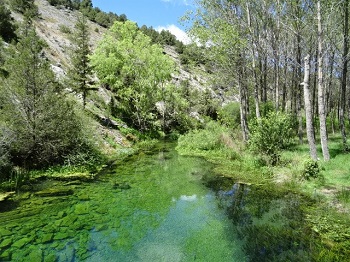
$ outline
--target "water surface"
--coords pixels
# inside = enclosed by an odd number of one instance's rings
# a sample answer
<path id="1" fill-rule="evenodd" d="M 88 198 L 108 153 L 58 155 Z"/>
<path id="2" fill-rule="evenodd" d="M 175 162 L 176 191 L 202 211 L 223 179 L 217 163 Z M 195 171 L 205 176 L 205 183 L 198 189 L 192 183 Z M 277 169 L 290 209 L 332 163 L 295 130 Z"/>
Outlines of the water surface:
<path id="1" fill-rule="evenodd" d="M 194 261 L 247 261 L 248 257 L 243 252 L 243 242 L 235 232 L 235 226 L 222 205 L 217 193 L 203 184 L 203 177 L 211 176 L 211 165 L 202 159 L 178 156 L 172 147 L 149 154 L 140 154 L 129 158 L 92 183 L 70 183 L 64 187 L 73 189 L 74 195 L 57 197 L 40 197 L 26 194 L 27 199 L 19 201 L 11 211 L 0 212 L 0 245 L 1 251 L 0 260 L 25 261 Z M 62 187 L 60 183 L 48 181 L 39 186 Z"/>

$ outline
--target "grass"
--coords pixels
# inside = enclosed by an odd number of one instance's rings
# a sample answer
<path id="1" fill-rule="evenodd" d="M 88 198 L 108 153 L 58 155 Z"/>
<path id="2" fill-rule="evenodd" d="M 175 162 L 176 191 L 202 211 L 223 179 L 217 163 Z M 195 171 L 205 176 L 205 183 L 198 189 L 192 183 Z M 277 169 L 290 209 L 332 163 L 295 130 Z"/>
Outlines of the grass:
<path id="1" fill-rule="evenodd" d="M 310 158 L 309 153 L 308 145 L 306 144 L 296 146 L 292 149 L 282 153 L 282 162 L 286 163 L 285 165 L 274 168 L 274 174 L 277 175 L 283 173 L 287 181 L 295 180 L 303 191 L 310 194 L 314 194 L 315 191 L 322 192 L 330 192 L 337 193 L 345 189 L 350 188 L 350 154 L 342 150 L 342 142 L 340 136 L 335 135 L 330 137 L 328 143 L 331 158 L 328 162 L 322 161 L 322 152 L 319 144 L 317 148 L 318 157 L 321 158 L 318 162 L 320 169 L 319 178 L 307 180 L 302 180 L 301 175 L 303 171 L 305 161 Z"/>
<path id="2" fill-rule="evenodd" d="M 309 207 L 305 210 L 306 214 L 305 220 L 313 232 L 321 241 L 320 251 L 314 261 L 344 261 L 344 257 L 350 257 L 350 219 L 349 215 L 350 205 L 350 154 L 343 150 L 342 140 L 339 135 L 333 135 L 329 137 L 329 148 L 331 159 L 326 162 L 322 160 L 322 153 L 319 140 L 317 150 L 319 171 L 315 177 L 311 177 L 307 180 L 302 175 L 305 168 L 305 162 L 310 161 L 309 150 L 307 143 L 302 145 L 297 144 L 288 150 L 282 152 L 279 164 L 275 166 L 268 166 L 262 157 L 252 154 L 241 145 L 234 139 L 224 141 L 220 138 L 220 134 L 228 131 L 216 127 L 212 125 L 203 130 L 193 132 L 179 139 L 178 151 L 182 154 L 191 155 L 199 155 L 216 164 L 215 172 L 220 175 L 232 177 L 234 180 L 246 183 L 272 185 L 277 189 L 283 189 L 287 192 L 293 192 L 299 195 L 307 196 L 316 203 L 313 207 Z M 231 138 L 235 137 L 231 133 Z M 232 151 L 230 155 L 226 153 Z"/>

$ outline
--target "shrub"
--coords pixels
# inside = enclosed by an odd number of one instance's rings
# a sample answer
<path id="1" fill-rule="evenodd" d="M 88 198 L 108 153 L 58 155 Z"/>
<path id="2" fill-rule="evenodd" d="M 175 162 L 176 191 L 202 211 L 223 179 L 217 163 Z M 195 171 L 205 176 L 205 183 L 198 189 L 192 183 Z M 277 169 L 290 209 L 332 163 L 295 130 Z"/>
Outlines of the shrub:
<path id="1" fill-rule="evenodd" d="M 176 149 L 182 154 L 196 155 L 205 157 L 208 156 L 213 157 L 214 155 L 230 159 L 236 159 L 239 157 L 237 152 L 236 147 L 227 128 L 222 126 L 217 122 L 213 121 L 209 121 L 206 125 L 204 129 L 199 129 L 191 131 L 185 135 L 180 136 L 178 140 L 178 145 Z"/>
<path id="2" fill-rule="evenodd" d="M 267 157 L 267 162 L 273 166 L 279 162 L 280 154 L 281 150 L 289 147 L 292 143 L 293 134 L 292 123 L 291 117 L 287 114 L 279 112 L 270 112 L 264 117 L 259 120 L 255 119 L 249 122 L 250 132 L 251 130 L 250 138 L 248 144 L 249 148 L 254 152 L 259 154 L 264 157 Z"/>
<path id="3" fill-rule="evenodd" d="M 222 107 L 218 112 L 218 120 L 223 124 L 230 128 L 237 128 L 240 124 L 240 106 L 238 102 L 232 102 Z"/>
<path id="4" fill-rule="evenodd" d="M 302 173 L 302 178 L 308 180 L 311 178 L 317 178 L 319 175 L 320 169 L 317 161 L 315 161 L 311 159 L 310 159 L 306 161 L 305 160 L 304 167 Z"/>
<path id="5" fill-rule="evenodd" d="M 72 30 L 67 26 L 62 24 L 62 25 L 59 26 L 59 29 L 62 33 L 67 34 L 71 34 L 72 32 Z"/>

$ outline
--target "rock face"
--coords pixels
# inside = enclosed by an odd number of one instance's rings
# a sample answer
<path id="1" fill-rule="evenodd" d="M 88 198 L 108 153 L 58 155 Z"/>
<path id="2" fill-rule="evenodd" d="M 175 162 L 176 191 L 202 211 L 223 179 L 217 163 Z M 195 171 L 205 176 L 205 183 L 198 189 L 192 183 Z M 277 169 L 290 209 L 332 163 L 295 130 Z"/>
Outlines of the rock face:
<path id="1" fill-rule="evenodd" d="M 41 19 L 36 22 L 37 32 L 41 38 L 43 38 L 47 43 L 49 47 L 46 54 L 53 64 L 67 66 L 69 63 L 69 57 L 68 50 L 71 44 L 69 38 L 69 34 L 62 32 L 62 27 L 68 28 L 73 31 L 79 12 L 66 9 L 59 9 L 51 5 L 45 0 L 35 0 L 36 3 L 39 9 Z M 106 29 L 94 23 L 89 21 L 88 24 L 90 28 L 91 40 L 90 44 L 93 48 L 98 43 Z M 63 70 L 59 70 L 61 75 Z"/>

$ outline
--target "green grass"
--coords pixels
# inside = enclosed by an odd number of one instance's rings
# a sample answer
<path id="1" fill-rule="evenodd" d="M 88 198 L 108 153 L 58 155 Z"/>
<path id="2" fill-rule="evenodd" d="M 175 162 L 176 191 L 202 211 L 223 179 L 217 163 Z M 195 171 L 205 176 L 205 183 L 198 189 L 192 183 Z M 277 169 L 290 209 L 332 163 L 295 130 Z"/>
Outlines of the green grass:
<path id="1" fill-rule="evenodd" d="M 320 143 L 318 143 L 317 150 L 319 159 L 318 163 L 320 168 L 320 173 L 317 179 L 303 180 L 300 178 L 303 171 L 305 161 L 310 160 L 308 145 L 306 144 L 296 146 L 292 149 L 282 153 L 282 162 L 286 163 L 285 165 L 274 168 L 274 174 L 284 174 L 287 180 L 296 180 L 302 190 L 311 194 L 313 194 L 317 191 L 321 192 L 326 190 L 330 190 L 336 193 L 345 188 L 350 188 L 350 154 L 343 151 L 342 141 L 340 135 L 330 136 L 328 143 L 331 159 L 327 162 L 323 161 L 322 153 Z"/>
<path id="2" fill-rule="evenodd" d="M 206 129 L 194 131 L 187 135 L 180 137 L 177 149 L 181 154 L 202 156 L 211 162 L 215 163 L 215 172 L 219 175 L 231 177 L 236 181 L 255 184 L 274 185 L 275 188 L 307 196 L 316 203 L 313 207 L 305 210 L 306 214 L 305 220 L 314 233 L 319 237 L 322 243 L 315 261 L 342 261 L 350 255 L 350 219 L 349 215 L 350 205 L 350 154 L 343 150 L 341 135 L 330 135 L 328 143 L 331 158 L 327 163 L 323 160 L 320 142 L 317 140 L 317 146 L 319 173 L 313 177 L 306 179 L 302 175 L 305 168 L 305 162 L 310 161 L 309 148 L 307 142 L 302 145 L 296 143 L 291 149 L 282 152 L 279 164 L 275 166 L 268 166 L 262 157 L 251 153 L 241 144 L 234 139 L 234 135 L 230 134 L 233 141 L 221 139 L 223 133 L 228 131 L 211 123 Z"/>

